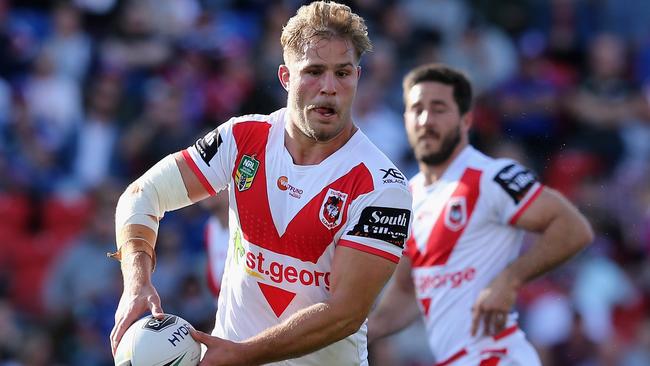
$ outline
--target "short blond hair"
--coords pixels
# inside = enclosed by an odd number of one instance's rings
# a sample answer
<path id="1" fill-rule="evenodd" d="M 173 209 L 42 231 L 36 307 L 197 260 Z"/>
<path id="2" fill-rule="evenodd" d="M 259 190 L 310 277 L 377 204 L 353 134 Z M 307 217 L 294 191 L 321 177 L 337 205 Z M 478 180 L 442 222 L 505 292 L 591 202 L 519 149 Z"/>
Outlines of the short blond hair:
<path id="1" fill-rule="evenodd" d="M 304 53 L 307 45 L 315 38 L 327 38 L 338 37 L 351 40 L 358 62 L 364 53 L 372 50 L 372 44 L 368 36 L 367 27 L 363 18 L 353 12 L 348 6 L 334 2 L 324 1 L 316 1 L 300 7 L 295 15 L 289 19 L 282 32 L 281 41 L 285 62 L 289 56 L 300 55 Z"/>

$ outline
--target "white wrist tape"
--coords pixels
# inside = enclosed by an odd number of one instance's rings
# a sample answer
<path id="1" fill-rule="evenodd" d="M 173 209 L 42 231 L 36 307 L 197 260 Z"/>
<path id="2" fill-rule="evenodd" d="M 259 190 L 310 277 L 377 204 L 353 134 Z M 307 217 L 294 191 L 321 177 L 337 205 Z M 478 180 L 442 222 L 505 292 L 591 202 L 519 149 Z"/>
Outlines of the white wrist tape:
<path id="1" fill-rule="evenodd" d="M 165 212 L 175 210 L 192 204 L 173 155 L 168 155 L 156 164 L 127 188 L 118 201 L 115 220 L 117 238 L 120 238 L 120 233 L 125 225 L 138 224 L 150 227 L 157 235 L 158 227 L 158 221 L 163 217 Z"/>

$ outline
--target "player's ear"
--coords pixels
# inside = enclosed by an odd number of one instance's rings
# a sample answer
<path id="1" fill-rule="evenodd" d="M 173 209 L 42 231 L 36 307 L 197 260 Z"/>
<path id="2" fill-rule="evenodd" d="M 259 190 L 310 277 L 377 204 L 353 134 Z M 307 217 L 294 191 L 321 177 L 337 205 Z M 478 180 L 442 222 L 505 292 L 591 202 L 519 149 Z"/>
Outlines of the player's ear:
<path id="1" fill-rule="evenodd" d="M 466 132 L 468 132 L 471 127 L 473 123 L 473 111 L 471 110 L 467 112 L 466 112 L 461 119 L 462 129 Z"/>
<path id="2" fill-rule="evenodd" d="M 278 77 L 283 88 L 288 91 L 289 87 L 290 72 L 288 66 L 284 64 L 281 64 L 278 69 Z"/>

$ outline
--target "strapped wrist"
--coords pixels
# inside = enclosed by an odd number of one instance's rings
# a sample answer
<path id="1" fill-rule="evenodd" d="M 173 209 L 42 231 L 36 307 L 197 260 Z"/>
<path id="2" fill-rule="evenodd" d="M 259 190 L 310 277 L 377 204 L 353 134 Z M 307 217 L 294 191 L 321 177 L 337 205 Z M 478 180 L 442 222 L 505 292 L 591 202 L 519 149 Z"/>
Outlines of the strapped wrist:
<path id="1" fill-rule="evenodd" d="M 152 262 L 152 273 L 155 269 L 156 263 L 156 258 L 155 251 L 152 244 L 147 240 L 143 238 L 131 238 L 126 240 L 125 240 L 124 244 L 121 245 L 116 252 L 112 253 L 107 253 L 107 256 L 121 262 L 125 258 L 130 255 L 139 252 L 143 252 L 151 258 Z"/>

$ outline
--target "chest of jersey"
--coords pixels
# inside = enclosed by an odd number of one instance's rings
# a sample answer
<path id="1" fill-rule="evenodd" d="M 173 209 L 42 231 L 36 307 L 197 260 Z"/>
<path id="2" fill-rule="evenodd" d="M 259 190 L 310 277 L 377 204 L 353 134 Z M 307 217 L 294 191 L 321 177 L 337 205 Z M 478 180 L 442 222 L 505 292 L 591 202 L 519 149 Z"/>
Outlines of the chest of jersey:
<path id="1" fill-rule="evenodd" d="M 480 182 L 482 171 L 470 168 L 466 168 L 458 180 L 441 181 L 432 186 L 416 190 L 414 197 L 414 216 L 413 233 L 409 247 L 413 265 L 415 267 L 445 265 L 462 237 L 467 235 L 467 231 L 470 221 L 481 220 L 476 217 L 482 215 L 476 210 L 480 195 Z"/>
<path id="2" fill-rule="evenodd" d="M 253 133 L 238 132 L 238 128 L 244 129 L 252 127 L 242 124 L 235 126 L 235 135 L 237 139 L 238 153 L 232 174 L 236 208 L 242 233 L 248 242 L 269 250 L 308 262 L 316 263 L 327 247 L 332 243 L 347 220 L 347 212 L 350 204 L 358 195 L 366 193 L 373 189 L 371 184 L 364 185 L 366 170 L 363 164 L 354 165 L 338 163 L 336 156 L 322 164 L 311 166 L 296 166 L 283 145 L 284 129 L 280 126 L 275 126 L 256 124 L 253 138 L 245 139 Z"/>

